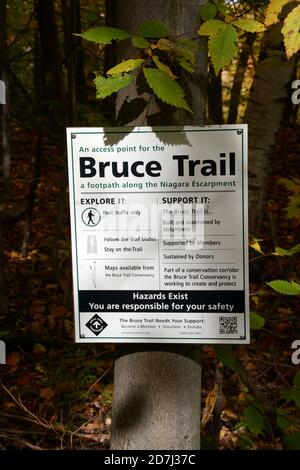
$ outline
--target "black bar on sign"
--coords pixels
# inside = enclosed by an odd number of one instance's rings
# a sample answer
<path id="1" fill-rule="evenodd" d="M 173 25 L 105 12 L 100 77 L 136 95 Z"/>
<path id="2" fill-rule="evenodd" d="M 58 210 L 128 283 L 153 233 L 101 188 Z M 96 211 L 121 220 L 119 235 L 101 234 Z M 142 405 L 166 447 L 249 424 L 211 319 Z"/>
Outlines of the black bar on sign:
<path id="1" fill-rule="evenodd" d="M 224 306 L 230 304 L 232 307 L 229 313 L 238 313 L 245 312 L 245 291 L 147 291 L 103 291 L 80 290 L 78 295 L 79 297 L 79 310 L 82 312 L 107 311 L 128 313 L 134 311 L 129 306 L 133 304 L 146 305 L 151 305 L 155 304 L 158 306 L 157 310 L 144 310 L 141 308 L 141 312 L 149 311 L 150 312 L 187 312 L 187 305 L 199 305 L 193 310 L 189 310 L 189 313 L 210 311 L 220 313 L 229 312 Z M 179 309 L 174 309 L 174 303 L 184 306 Z"/>

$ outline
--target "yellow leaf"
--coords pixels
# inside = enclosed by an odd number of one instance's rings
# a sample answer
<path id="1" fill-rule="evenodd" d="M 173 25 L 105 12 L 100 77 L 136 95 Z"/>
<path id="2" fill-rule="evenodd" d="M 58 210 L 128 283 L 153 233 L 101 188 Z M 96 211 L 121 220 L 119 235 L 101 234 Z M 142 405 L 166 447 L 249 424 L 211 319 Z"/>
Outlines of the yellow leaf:
<path id="1" fill-rule="evenodd" d="M 134 70 L 141 65 L 145 61 L 142 59 L 128 59 L 118 64 L 110 69 L 105 73 L 108 75 L 113 75 L 117 74 L 124 73 Z"/>
<path id="2" fill-rule="evenodd" d="M 216 383 L 213 388 L 208 394 L 205 401 L 205 407 L 202 414 L 202 427 L 204 428 L 210 419 L 213 413 L 214 408 L 216 403 L 217 395 L 217 388 Z"/>
<path id="3" fill-rule="evenodd" d="M 43 354 L 47 351 L 45 347 L 40 343 L 36 343 L 35 345 L 34 343 L 33 350 L 34 354 Z"/>
<path id="4" fill-rule="evenodd" d="M 153 56 L 153 60 L 157 67 L 159 69 L 165 73 L 173 80 L 177 79 L 176 78 L 176 77 L 172 72 L 170 68 L 165 64 L 161 62 L 157 56 Z"/>
<path id="5" fill-rule="evenodd" d="M 152 57 L 153 54 L 151 48 L 152 47 L 145 49 L 144 52 L 151 57 Z"/>
<path id="6" fill-rule="evenodd" d="M 157 46 L 159 50 L 166 51 L 171 51 L 175 49 L 175 44 L 171 41 L 165 38 L 162 38 L 157 42 Z"/>
<path id="7" fill-rule="evenodd" d="M 278 16 L 282 9 L 284 5 L 285 5 L 291 1 L 292 0 L 270 0 L 270 2 L 267 9 L 266 14 L 265 22 L 266 26 L 269 26 L 278 22 Z"/>
<path id="8" fill-rule="evenodd" d="M 300 5 L 292 10 L 288 15 L 284 21 L 284 25 L 282 29 L 282 33 L 284 37 L 284 43 L 288 59 L 293 55 L 299 51 L 300 47 Z"/>
<path id="9" fill-rule="evenodd" d="M 262 254 L 263 254 L 263 252 L 259 243 L 259 240 L 255 238 L 251 238 L 249 242 L 249 246 L 255 250 L 256 251 Z"/>

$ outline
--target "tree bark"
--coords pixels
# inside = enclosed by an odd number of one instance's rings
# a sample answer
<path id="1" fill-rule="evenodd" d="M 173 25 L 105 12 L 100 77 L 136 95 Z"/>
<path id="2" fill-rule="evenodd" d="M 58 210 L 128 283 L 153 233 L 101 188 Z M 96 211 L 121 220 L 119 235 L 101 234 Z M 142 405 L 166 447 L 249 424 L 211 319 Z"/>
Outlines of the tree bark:
<path id="1" fill-rule="evenodd" d="M 8 66 L 7 34 L 7 4 L 6 0 L 0 0 L 0 79 L 5 83 L 5 104 L 1 105 L 2 111 L 2 155 L 3 177 L 3 199 L 9 199 L 11 188 L 11 166 L 10 143 L 10 130 L 9 123 L 10 119 L 9 100 Z"/>
<path id="2" fill-rule="evenodd" d="M 209 124 L 223 124 L 224 121 L 223 112 L 222 83 L 222 76 L 220 71 L 217 76 L 212 65 L 211 64 L 209 69 L 208 84 L 208 114 Z"/>
<path id="3" fill-rule="evenodd" d="M 244 120 L 249 126 L 249 232 L 258 236 L 261 219 L 263 202 L 265 194 L 265 188 L 269 171 L 271 150 L 275 143 L 276 136 L 283 118 L 284 106 L 289 93 L 288 84 L 292 78 L 295 59 L 286 60 L 286 55 L 283 49 L 280 26 L 275 25 L 266 32 L 263 39 L 261 58 L 257 65 Z"/>
<path id="4" fill-rule="evenodd" d="M 85 79 L 83 63 L 83 57 L 81 49 L 81 38 L 73 34 L 76 33 L 81 33 L 80 2 L 77 0 L 62 0 L 62 8 L 64 27 L 64 40 L 65 60 L 67 72 L 68 88 L 68 125 L 73 126 L 77 119 L 77 101 L 86 99 L 85 90 Z"/>
<path id="5" fill-rule="evenodd" d="M 245 42 L 243 44 L 243 48 L 241 52 L 239 57 L 237 69 L 235 74 L 233 84 L 231 90 L 231 94 L 229 111 L 228 116 L 227 123 L 232 124 L 236 123 L 238 115 L 238 110 L 240 102 L 241 95 L 241 91 L 245 73 L 247 67 L 249 56 L 251 52 L 255 36 L 253 33 L 247 33 Z"/>
<path id="6" fill-rule="evenodd" d="M 137 345 L 118 345 L 116 349 L 119 356 L 115 364 L 115 371 L 112 431 L 112 449 L 200 449 L 201 369 L 201 347 L 197 345 L 139 344 Z M 160 20 L 168 27 L 173 37 L 183 35 L 187 37 L 197 37 L 197 14 L 200 5 L 207 1 L 142 0 L 137 2 L 133 0 L 122 0 L 117 3 L 117 26 L 137 35 L 139 26 L 144 20 L 155 19 Z M 174 124 L 169 113 L 163 113 L 149 93 L 138 94 L 135 85 L 118 93 L 116 107 L 118 115 L 117 122 L 121 124 L 139 125 L 152 124 L 159 115 L 164 125 Z M 183 112 L 177 112 L 174 117 L 180 125 L 195 123 L 199 125 L 204 123 L 207 64 L 206 42 L 202 40 L 202 48 L 198 49 L 195 79 L 183 78 L 189 101 L 194 111 L 192 118 Z M 127 44 L 121 44 L 117 52 L 118 59 L 130 57 L 131 52 Z M 130 116 L 131 105 L 142 99 L 146 101 L 147 106 L 138 106 Z M 124 113 L 124 104 L 128 111 Z"/>
<path id="7" fill-rule="evenodd" d="M 54 5 L 53 0 L 37 0 L 37 16 L 39 29 L 41 49 L 41 69 L 43 76 L 43 85 L 44 87 L 42 95 L 44 112 L 52 120 L 51 124 L 58 126 L 64 108 L 62 105 L 62 99 L 63 95 L 62 90 L 61 65 L 61 60 L 59 50 L 58 34 L 56 22 Z"/>

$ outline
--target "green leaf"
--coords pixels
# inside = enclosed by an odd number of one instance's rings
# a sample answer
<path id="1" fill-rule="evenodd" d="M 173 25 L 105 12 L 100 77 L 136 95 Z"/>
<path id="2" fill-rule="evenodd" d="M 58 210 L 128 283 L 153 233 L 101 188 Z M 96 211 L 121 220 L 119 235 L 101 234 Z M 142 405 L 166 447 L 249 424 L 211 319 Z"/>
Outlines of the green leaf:
<path id="1" fill-rule="evenodd" d="M 131 71 L 135 69 L 145 62 L 143 59 L 128 59 L 118 64 L 106 72 L 107 75 L 111 75 L 120 74 Z"/>
<path id="2" fill-rule="evenodd" d="M 184 48 L 190 49 L 191 51 L 195 51 L 197 48 L 197 46 L 195 42 L 187 38 L 182 38 L 177 41 L 176 40 L 176 45 L 182 46 Z"/>
<path id="3" fill-rule="evenodd" d="M 300 408 L 300 390 L 294 390 L 293 393 L 293 398 L 297 407 Z"/>
<path id="4" fill-rule="evenodd" d="M 283 440 L 284 445 L 286 450 L 300 450 L 300 431 L 297 432 L 285 437 Z"/>
<path id="5" fill-rule="evenodd" d="M 282 9 L 284 5 L 285 5 L 291 1 L 292 0 L 270 0 L 270 2 L 268 6 L 266 12 L 265 23 L 268 27 L 269 26 L 278 22 L 278 16 Z"/>
<path id="6" fill-rule="evenodd" d="M 279 414 L 277 414 L 276 421 L 277 426 L 284 431 L 288 428 L 290 424 L 288 420 L 283 416 Z"/>
<path id="7" fill-rule="evenodd" d="M 111 95 L 112 93 L 116 92 L 132 83 L 134 81 L 134 77 L 128 73 L 123 75 L 119 74 L 120 75 L 114 75 L 110 77 L 106 78 L 100 75 L 97 76 L 94 81 L 96 86 L 96 97 L 100 99 L 106 98 L 106 97 Z"/>
<path id="8" fill-rule="evenodd" d="M 199 11 L 201 18 L 205 21 L 215 18 L 215 17 L 217 13 L 217 7 L 212 3 L 208 3 L 202 6 L 201 6 Z"/>
<path id="9" fill-rule="evenodd" d="M 218 10 L 221 14 L 226 15 L 230 12 L 230 10 L 227 5 L 225 5 L 222 3 L 216 3 L 217 10 Z"/>
<path id="10" fill-rule="evenodd" d="M 284 21 L 284 25 L 282 29 L 282 33 L 284 37 L 284 43 L 288 59 L 293 55 L 299 51 L 300 47 L 300 30 L 299 32 L 300 26 L 300 5 L 296 6 L 288 15 Z"/>
<path id="11" fill-rule="evenodd" d="M 150 43 L 148 40 L 141 36 L 132 36 L 132 43 L 134 47 L 141 49 L 146 49 L 150 47 Z"/>
<path id="12" fill-rule="evenodd" d="M 287 218 L 291 219 L 295 218 L 299 219 L 300 217 L 300 199 L 299 195 L 294 195 L 289 197 L 289 202 L 287 208 Z"/>
<path id="13" fill-rule="evenodd" d="M 224 66 L 228 65 L 235 56 L 238 50 L 237 46 L 238 36 L 236 29 L 231 25 L 227 24 L 224 29 L 217 34 L 210 36 L 209 41 L 209 50 L 211 57 L 212 63 L 214 67 L 216 75 Z"/>
<path id="14" fill-rule="evenodd" d="M 170 78 L 162 71 L 154 68 L 144 68 L 144 74 L 147 82 L 150 88 L 152 89 L 156 96 L 164 102 L 173 106 L 184 109 L 192 113 L 192 111 L 188 105 L 184 98 L 184 92 L 181 86 L 176 82 Z"/>
<path id="15" fill-rule="evenodd" d="M 128 38 L 131 36 L 125 31 L 120 29 L 108 27 L 102 26 L 104 27 L 96 27 L 91 29 L 80 35 L 83 38 L 90 41 L 104 45 L 110 44 L 114 40 L 123 40 Z"/>
<path id="16" fill-rule="evenodd" d="M 215 345 L 214 348 L 215 352 L 216 352 L 219 359 L 223 364 L 226 367 L 234 371 L 234 372 L 238 372 L 239 370 L 237 359 L 232 349 L 231 345 Z"/>
<path id="17" fill-rule="evenodd" d="M 258 330 L 263 328 L 265 324 L 265 319 L 261 316 L 255 312 L 250 312 L 250 328 L 254 330 Z"/>
<path id="18" fill-rule="evenodd" d="M 295 218 L 299 219 L 300 217 L 300 179 L 296 178 L 289 178 L 291 179 L 283 178 L 279 178 L 278 182 L 283 185 L 290 191 L 296 194 L 289 196 L 289 202 L 287 208 L 287 218 Z"/>
<path id="19" fill-rule="evenodd" d="M 213 20 L 206 21 L 203 25 L 202 24 L 198 32 L 201 35 L 208 36 L 215 35 L 220 32 L 224 30 L 225 30 L 228 25 L 223 21 L 215 19 L 211 19 Z"/>
<path id="20" fill-rule="evenodd" d="M 161 38 L 169 35 L 169 33 L 167 29 L 161 22 L 154 20 L 148 20 L 144 22 L 143 22 L 141 26 L 140 27 L 140 32 L 141 36 L 148 38 Z"/>
<path id="21" fill-rule="evenodd" d="M 158 69 L 166 73 L 172 80 L 176 79 L 176 77 L 172 72 L 170 68 L 165 64 L 161 62 L 157 56 L 152 56 L 153 62 L 154 62 Z"/>
<path id="22" fill-rule="evenodd" d="M 178 40 L 176 43 L 176 47 L 175 52 L 179 63 L 181 67 L 190 73 L 194 73 L 195 69 L 194 65 L 195 65 L 196 60 L 194 51 L 196 46 L 194 42 L 186 38 L 185 38 Z"/>
<path id="23" fill-rule="evenodd" d="M 267 286 L 268 285 L 274 290 L 279 293 L 287 295 L 299 295 L 300 293 L 300 284 L 297 283 L 292 281 L 279 280 L 275 280 L 270 282 L 266 282 Z"/>
<path id="24" fill-rule="evenodd" d="M 195 71 L 195 69 L 193 65 L 182 56 L 178 58 L 179 63 L 181 67 L 190 73 L 194 73 Z"/>
<path id="25" fill-rule="evenodd" d="M 183 47 L 177 47 L 176 50 L 176 55 L 179 57 L 185 58 L 183 59 L 188 62 L 193 66 L 194 66 L 196 60 L 195 57 L 194 52 L 187 48 Z"/>
<path id="26" fill-rule="evenodd" d="M 292 179 L 285 178 L 281 178 L 278 180 L 279 184 L 284 185 L 289 191 L 296 192 L 300 191 L 300 179 L 296 178 L 290 178 Z"/>
<path id="27" fill-rule="evenodd" d="M 297 371 L 295 375 L 293 380 L 293 384 L 300 389 L 300 371 Z"/>
<path id="28" fill-rule="evenodd" d="M 254 434 L 256 435 L 261 434 L 264 428 L 264 423 L 263 418 L 261 414 L 258 410 L 258 409 L 252 406 L 248 406 L 244 411 L 244 418 L 245 424 L 250 431 Z"/>
<path id="29" fill-rule="evenodd" d="M 294 393 L 293 389 L 285 389 L 283 390 L 282 390 L 280 394 L 283 399 L 288 403 L 292 401 L 294 399 L 293 396 L 293 391 Z"/>
<path id="30" fill-rule="evenodd" d="M 279 256 L 291 256 L 295 254 L 300 252 L 300 244 L 297 244 L 297 245 L 289 249 L 286 249 L 278 247 L 275 248 L 275 253 L 272 253 Z"/>
<path id="31" fill-rule="evenodd" d="M 245 31 L 250 32 L 262 32 L 266 29 L 265 28 L 263 24 L 253 19 L 243 19 L 241 18 L 233 22 L 233 25 Z"/>

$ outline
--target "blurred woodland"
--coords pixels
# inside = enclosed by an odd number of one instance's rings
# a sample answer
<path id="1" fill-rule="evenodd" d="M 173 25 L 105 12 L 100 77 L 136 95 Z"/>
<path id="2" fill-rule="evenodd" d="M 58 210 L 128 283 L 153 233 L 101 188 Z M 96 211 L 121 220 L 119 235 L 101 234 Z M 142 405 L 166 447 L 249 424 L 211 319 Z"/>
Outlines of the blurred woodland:
<path id="1" fill-rule="evenodd" d="M 65 128 L 69 126 L 109 126 L 129 124 L 134 117 L 120 112 L 115 119 L 115 93 L 103 100 L 96 99 L 95 73 L 103 73 L 116 64 L 116 44 L 105 46 L 84 40 L 78 34 L 97 26 L 119 27 L 115 13 L 116 1 L 68 0 L 0 0 L 0 78 L 6 85 L 6 105 L 0 105 L 0 337 L 7 345 L 7 365 L 0 365 L 0 449 L 109 449 L 113 379 L 114 345 L 74 344 L 70 233 Z M 210 449 L 300 449 L 300 370 L 292 361 L 292 343 L 300 338 L 299 299 L 300 235 L 300 122 L 298 102 L 292 97 L 300 86 L 299 56 L 295 53 L 288 61 L 281 31 L 286 11 L 279 22 L 258 33 L 240 31 L 236 57 L 217 74 L 209 59 L 208 66 L 206 124 L 249 123 L 250 262 L 251 345 L 203 347 L 202 421 L 202 447 Z M 237 18 L 244 12 L 264 24 L 267 1 L 219 1 L 214 4 L 229 5 Z M 286 280 L 294 292 L 286 292 L 286 287 L 273 290 L 267 283 L 274 280 Z"/>

